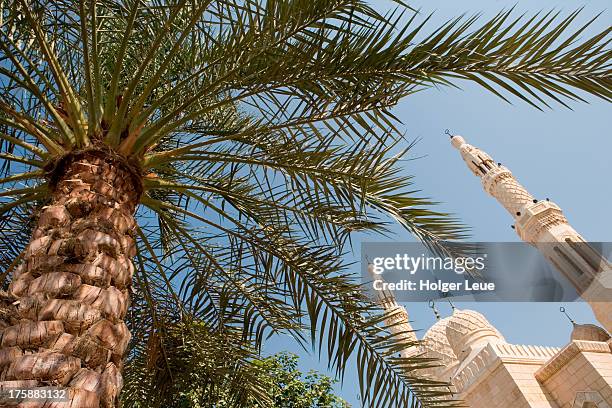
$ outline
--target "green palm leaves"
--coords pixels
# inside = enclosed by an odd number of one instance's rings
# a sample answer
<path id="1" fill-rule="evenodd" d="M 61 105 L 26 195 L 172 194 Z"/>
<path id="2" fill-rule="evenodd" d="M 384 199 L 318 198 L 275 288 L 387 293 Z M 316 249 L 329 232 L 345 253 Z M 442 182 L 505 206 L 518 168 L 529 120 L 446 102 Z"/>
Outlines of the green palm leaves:
<path id="1" fill-rule="evenodd" d="M 49 179 L 59 158 L 78 149 L 111 148 L 142 170 L 145 189 L 139 212 L 137 270 L 130 327 L 134 337 L 127 376 L 130 401 L 163 401 L 173 387 L 161 387 L 177 366 L 168 348 L 191 347 L 209 361 L 236 360 L 232 364 L 200 367 L 207 376 L 226 376 L 265 402 L 266 396 L 253 380 L 252 366 L 265 339 L 273 333 L 286 333 L 319 349 L 341 375 L 352 357 L 358 361 L 362 394 L 374 405 L 450 406 L 445 386 L 420 379 L 416 369 L 429 363 L 393 357 L 404 347 L 387 331 L 381 311 L 361 294 L 360 284 L 346 263 L 351 234 L 360 231 L 384 232 L 389 223 L 398 223 L 419 238 L 433 245 L 463 236 L 464 228 L 446 214 L 431 210 L 432 202 L 419 196 L 401 164 L 408 150 L 391 109 L 400 99 L 422 89 L 470 79 L 504 99 L 512 95 L 540 108 L 554 101 L 564 105 L 586 93 L 608 100 L 611 96 L 609 29 L 583 40 L 588 24 L 572 30 L 578 11 L 564 18 L 552 13 L 526 18 L 504 12 L 481 24 L 477 18 L 457 18 L 432 31 L 424 17 L 403 6 L 387 16 L 360 0 L 237 1 L 139 0 L 63 0 L 50 2 L 22 0 L 3 5 L 0 24 L 0 157 L 2 164 L 0 203 L 4 238 L 23 247 L 29 238 L 18 226 L 27 224 L 32 204 L 44 203 Z M 16 254 L 0 259 L 6 276 L 19 259 Z M 155 358 L 146 359 L 153 346 Z"/>

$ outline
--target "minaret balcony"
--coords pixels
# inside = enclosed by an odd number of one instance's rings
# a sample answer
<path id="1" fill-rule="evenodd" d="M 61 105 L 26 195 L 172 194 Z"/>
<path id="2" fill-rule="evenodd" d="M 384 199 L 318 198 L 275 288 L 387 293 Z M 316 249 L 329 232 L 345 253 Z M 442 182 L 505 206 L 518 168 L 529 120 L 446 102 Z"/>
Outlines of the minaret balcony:
<path id="1" fill-rule="evenodd" d="M 548 201 L 540 201 L 536 203 L 531 203 L 524 207 L 516 219 L 515 227 L 518 235 L 524 241 L 532 244 L 539 241 L 542 234 L 554 226 L 568 223 L 560 208 L 552 202 Z"/>

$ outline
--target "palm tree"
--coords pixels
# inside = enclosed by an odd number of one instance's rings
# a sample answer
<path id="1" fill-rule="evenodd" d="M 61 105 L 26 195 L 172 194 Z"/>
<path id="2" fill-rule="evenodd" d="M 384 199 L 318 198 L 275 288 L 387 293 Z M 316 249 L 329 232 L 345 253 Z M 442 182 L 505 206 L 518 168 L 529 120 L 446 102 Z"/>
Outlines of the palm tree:
<path id="1" fill-rule="evenodd" d="M 445 386 L 419 378 L 417 369 L 431 364 L 425 360 L 397 358 L 397 351 L 410 345 L 390 333 L 380 309 L 363 294 L 358 279 L 348 272 L 345 254 L 355 231 L 384 232 L 389 222 L 397 222 L 420 239 L 436 247 L 443 240 L 463 238 L 464 228 L 449 215 L 429 209 L 432 203 L 414 191 L 411 178 L 401 174 L 402 158 L 408 149 L 390 108 L 403 98 L 423 89 L 470 79 L 503 98 L 510 93 L 541 109 L 549 103 L 581 99 L 580 92 L 611 99 L 609 29 L 584 40 L 578 39 L 589 24 L 570 31 L 577 12 L 559 20 L 557 14 L 536 15 L 526 20 L 505 11 L 475 28 L 477 18 L 457 18 L 425 35 L 420 15 L 400 3 L 392 14 L 383 15 L 361 0 L 57 0 L 0 1 L 0 157 L 4 190 L 0 194 L 2 275 L 7 284 L 1 300 L 0 386 L 38 387 L 50 384 L 68 387 L 72 407 L 117 407 L 126 364 L 126 406 L 159 406 L 171 388 L 178 351 L 188 349 L 202 357 L 183 369 L 203 371 L 210 387 L 231 380 L 237 405 L 246 398 L 268 398 L 257 380 L 255 360 L 267 336 L 283 332 L 322 351 L 341 376 L 351 356 L 357 360 L 362 395 L 373 406 L 452 406 Z"/>

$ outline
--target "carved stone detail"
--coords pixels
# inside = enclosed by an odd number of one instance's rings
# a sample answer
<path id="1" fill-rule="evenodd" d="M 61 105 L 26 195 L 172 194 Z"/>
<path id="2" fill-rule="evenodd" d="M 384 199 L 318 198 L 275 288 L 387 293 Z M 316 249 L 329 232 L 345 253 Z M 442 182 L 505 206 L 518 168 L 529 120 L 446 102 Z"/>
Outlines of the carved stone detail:
<path id="1" fill-rule="evenodd" d="M 572 359 L 581 352 L 606 353 L 610 353 L 610 348 L 605 342 L 579 341 L 572 341 L 552 358 L 536 372 L 536 379 L 541 382 L 544 382 L 557 372 L 563 367 Z"/>

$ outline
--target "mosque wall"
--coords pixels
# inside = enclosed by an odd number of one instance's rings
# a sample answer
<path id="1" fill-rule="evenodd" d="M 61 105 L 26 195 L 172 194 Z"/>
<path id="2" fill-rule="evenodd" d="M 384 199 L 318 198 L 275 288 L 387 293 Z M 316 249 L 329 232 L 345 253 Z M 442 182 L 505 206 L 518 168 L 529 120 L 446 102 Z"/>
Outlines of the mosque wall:
<path id="1" fill-rule="evenodd" d="M 529 404 L 528 407 L 533 408 L 560 408 L 559 406 L 552 396 L 543 385 L 539 383 L 535 377 L 535 372 L 539 369 L 541 365 L 537 365 L 526 363 L 516 363 L 514 364 L 507 364 L 506 367 L 512 377 L 514 382 Z"/>
<path id="2" fill-rule="evenodd" d="M 535 375 L 557 402 L 560 408 L 574 408 L 577 395 L 582 393 L 597 392 L 603 400 L 612 403 L 612 355 L 606 343 L 602 342 L 578 341 L 572 341 L 542 368 Z M 598 405 L 594 406 L 598 408 L 603 408 Z"/>
<path id="3" fill-rule="evenodd" d="M 522 365 L 508 364 L 510 365 L 501 364 L 484 378 L 464 396 L 462 397 L 469 407 L 514 408 L 559 408 L 555 402 L 548 399 L 533 377 L 533 369 L 539 366 Z"/>

